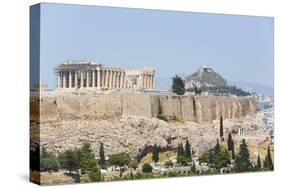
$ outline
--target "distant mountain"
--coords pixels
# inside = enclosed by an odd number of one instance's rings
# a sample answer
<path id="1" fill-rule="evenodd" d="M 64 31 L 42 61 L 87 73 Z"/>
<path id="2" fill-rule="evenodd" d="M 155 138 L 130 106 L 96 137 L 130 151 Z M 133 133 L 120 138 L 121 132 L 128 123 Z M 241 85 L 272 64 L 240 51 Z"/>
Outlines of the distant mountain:
<path id="1" fill-rule="evenodd" d="M 235 86 L 244 90 L 253 93 L 251 92 L 255 92 L 255 93 L 267 96 L 273 96 L 274 94 L 274 89 L 272 87 L 260 84 L 254 83 L 243 82 L 235 81 L 228 80 L 228 84 L 231 85 L 235 85 Z"/>
<path id="2" fill-rule="evenodd" d="M 197 88 L 216 87 L 223 87 L 227 86 L 227 81 L 221 76 L 217 73 L 211 68 L 205 66 L 201 66 L 198 70 L 185 78 L 185 87 L 188 88 L 193 88 L 196 86 Z"/>

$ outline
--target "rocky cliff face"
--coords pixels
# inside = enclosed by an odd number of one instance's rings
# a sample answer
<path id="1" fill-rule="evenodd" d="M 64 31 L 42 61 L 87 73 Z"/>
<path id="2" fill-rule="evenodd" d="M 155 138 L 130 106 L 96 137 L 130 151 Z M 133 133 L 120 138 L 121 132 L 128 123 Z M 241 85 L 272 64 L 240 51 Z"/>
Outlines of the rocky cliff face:
<path id="1" fill-rule="evenodd" d="M 79 95 L 69 94 L 65 95 L 59 94 L 52 94 L 39 98 L 35 97 L 31 98 L 31 134 L 32 145 L 40 141 L 40 145 L 45 147 L 49 150 L 56 152 L 60 152 L 70 148 L 78 147 L 85 141 L 90 141 L 96 154 L 98 153 L 99 144 L 103 141 L 105 148 L 106 155 L 125 152 L 134 157 L 140 158 L 148 152 L 155 143 L 163 150 L 175 150 L 179 142 L 184 142 L 188 138 L 192 142 L 192 146 L 199 154 L 207 150 L 215 144 L 219 134 L 219 120 L 221 115 L 225 118 L 224 125 L 226 132 L 242 127 L 246 128 L 246 132 L 251 138 L 251 134 L 256 135 L 257 125 L 249 120 L 255 119 L 256 110 L 256 104 L 253 98 L 224 97 L 206 96 L 184 96 L 162 95 L 136 94 L 120 94 L 98 95 L 89 94 Z M 253 142 L 260 142 L 266 139 L 267 135 L 263 129 L 257 128 L 262 133 L 257 137 L 253 137 Z M 172 121 L 166 122 L 157 118 L 160 113 Z M 40 105 L 40 110 L 33 111 L 32 108 L 38 108 Z"/>
<path id="2" fill-rule="evenodd" d="M 70 94 L 66 95 L 56 94 L 52 94 L 48 96 L 41 97 L 38 105 L 38 98 L 31 99 L 31 108 L 40 106 L 40 113 L 38 112 L 31 115 L 31 121 L 38 121 L 40 115 L 40 122 L 55 122 L 67 120 L 76 120 L 80 119 L 87 120 L 93 120 L 102 119 L 106 120 L 115 119 L 119 119 L 125 115 L 156 117 L 161 114 L 169 120 L 192 121 L 200 123 L 207 122 L 211 122 L 215 120 L 219 120 L 222 115 L 224 119 L 241 120 L 248 116 L 254 116 L 256 112 L 256 100 L 252 97 L 235 97 L 213 96 L 203 96 L 189 95 L 185 96 L 156 94 L 131 94 L 127 93 L 123 94 L 111 94 L 99 95 L 88 93 L 90 94 L 78 95 Z"/>
<path id="3" fill-rule="evenodd" d="M 106 120 L 98 120 L 94 121 L 82 120 L 67 120 L 59 122 L 54 122 L 42 123 L 40 126 L 40 145 L 56 153 L 69 149 L 81 146 L 82 143 L 86 141 L 91 141 L 94 152 L 98 155 L 100 143 L 104 143 L 105 151 L 106 155 L 125 152 L 129 154 L 133 157 L 140 158 L 145 155 L 148 151 L 151 151 L 151 147 L 155 144 L 163 150 L 176 150 L 178 143 L 184 143 L 188 137 L 192 145 L 192 147 L 197 153 L 199 155 L 213 147 L 219 137 L 219 120 L 209 124 L 200 124 L 192 122 L 167 122 L 154 118 L 149 118 L 142 116 L 123 116 L 121 119 L 112 121 Z M 233 136 L 237 145 L 240 139 L 245 138 L 250 146 L 254 145 L 255 147 L 259 144 L 267 141 L 267 135 L 266 130 L 262 128 L 258 122 L 247 119 L 242 122 L 229 120 L 224 121 L 225 135 L 230 131 L 235 130 L 238 128 L 245 128 L 245 136 L 241 137 L 235 134 Z M 38 125 L 32 123 L 31 130 L 37 130 Z"/>

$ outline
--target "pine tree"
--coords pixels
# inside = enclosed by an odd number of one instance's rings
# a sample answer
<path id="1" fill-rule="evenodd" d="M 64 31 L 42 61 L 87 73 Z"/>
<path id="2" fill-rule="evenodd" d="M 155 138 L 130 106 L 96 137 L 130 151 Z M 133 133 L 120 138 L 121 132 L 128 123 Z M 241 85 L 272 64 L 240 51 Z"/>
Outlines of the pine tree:
<path id="1" fill-rule="evenodd" d="M 250 171 L 252 166 L 250 161 L 249 158 L 250 157 L 248 147 L 245 141 L 245 139 L 243 139 L 242 142 L 242 144 L 240 144 L 240 150 L 238 154 L 238 156 L 236 156 L 235 161 L 235 170 L 238 172 L 245 172 Z"/>
<path id="2" fill-rule="evenodd" d="M 267 170 L 274 170 L 274 167 L 273 162 L 271 157 L 270 148 L 268 145 L 267 154 L 265 158 L 264 165 L 264 169 Z"/>
<path id="3" fill-rule="evenodd" d="M 218 139 L 217 142 L 214 148 L 215 155 L 216 153 L 217 155 L 220 151 L 220 145 Z"/>
<path id="4" fill-rule="evenodd" d="M 235 159 L 235 152 L 234 141 L 232 141 L 232 145 L 231 154 L 232 159 Z"/>
<path id="5" fill-rule="evenodd" d="M 180 78 L 177 74 L 174 78 L 173 76 L 172 90 L 173 92 L 178 94 L 179 95 L 183 95 L 185 92 L 185 86 L 184 82 L 181 77 Z"/>
<path id="6" fill-rule="evenodd" d="M 223 127 L 223 118 L 221 115 L 220 122 L 220 136 L 222 140 L 223 138 L 223 132 L 224 134 Z"/>
<path id="7" fill-rule="evenodd" d="M 213 164 L 214 162 L 214 154 L 212 150 L 213 149 L 209 150 L 208 157 L 208 162 L 209 164 Z"/>
<path id="8" fill-rule="evenodd" d="M 185 156 L 187 159 L 191 159 L 191 147 L 188 139 L 186 140 L 185 149 Z"/>
<path id="9" fill-rule="evenodd" d="M 91 148 L 91 144 L 88 142 L 84 142 L 80 150 L 80 167 L 82 174 L 83 174 L 92 170 L 96 165 L 95 156 Z"/>
<path id="10" fill-rule="evenodd" d="M 154 144 L 153 149 L 152 155 L 152 159 L 156 164 L 159 160 L 159 155 L 158 146 L 157 148 L 156 144 Z"/>
<path id="11" fill-rule="evenodd" d="M 177 163 L 184 164 L 186 164 L 185 152 L 183 146 L 181 142 L 179 145 L 178 143 L 177 154 Z"/>
<path id="12" fill-rule="evenodd" d="M 105 167 L 105 160 L 104 147 L 103 143 L 100 143 L 99 156 L 100 158 L 99 163 L 102 169 L 103 168 Z"/>
<path id="13" fill-rule="evenodd" d="M 228 145 L 228 151 L 231 151 L 233 147 L 233 141 L 230 131 L 228 134 L 227 147 Z"/>
<path id="14" fill-rule="evenodd" d="M 256 170 L 259 171 L 261 170 L 261 164 L 260 155 L 258 155 L 256 167 Z"/>

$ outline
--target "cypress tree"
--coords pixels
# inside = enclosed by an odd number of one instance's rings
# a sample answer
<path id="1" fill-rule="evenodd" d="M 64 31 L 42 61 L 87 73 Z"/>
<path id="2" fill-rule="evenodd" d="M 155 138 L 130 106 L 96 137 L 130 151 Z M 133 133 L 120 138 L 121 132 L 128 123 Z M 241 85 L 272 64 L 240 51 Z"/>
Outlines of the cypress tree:
<path id="1" fill-rule="evenodd" d="M 228 134 L 227 147 L 228 145 L 228 151 L 231 151 L 233 147 L 233 141 L 230 131 Z"/>
<path id="2" fill-rule="evenodd" d="M 223 118 L 221 115 L 220 122 L 220 136 L 223 140 L 223 132 L 224 134 L 223 127 Z"/>
<path id="3" fill-rule="evenodd" d="M 271 157 L 270 148 L 268 145 L 267 154 L 265 158 L 264 164 L 264 168 L 267 170 L 274 170 L 274 167 L 273 162 Z"/>
<path id="4" fill-rule="evenodd" d="M 100 143 L 100 147 L 99 152 L 100 159 L 99 162 L 101 167 L 104 168 L 105 166 L 105 159 L 104 148 L 103 143 Z"/>
<path id="5" fill-rule="evenodd" d="M 220 151 L 220 145 L 218 139 L 217 142 L 214 148 L 215 155 L 216 153 L 217 155 Z"/>
<path id="6" fill-rule="evenodd" d="M 156 144 L 154 144 L 153 149 L 152 155 L 152 159 L 156 164 L 159 160 L 159 155 L 158 146 L 157 148 Z"/>
<path id="7" fill-rule="evenodd" d="M 256 170 L 259 171 L 261 170 L 261 164 L 260 155 L 258 155 L 256 167 Z"/>
<path id="8" fill-rule="evenodd" d="M 183 145 L 184 144 L 180 143 L 180 155 L 183 156 L 184 156 L 184 152 L 185 154 L 184 150 Z"/>
<path id="9" fill-rule="evenodd" d="M 250 156 L 249 153 L 248 147 L 245 141 L 245 139 L 243 139 L 242 142 L 242 144 L 240 144 L 240 150 L 238 154 L 238 156 L 236 156 L 235 161 L 235 170 L 238 172 L 245 172 L 250 171 L 252 166 L 250 162 L 249 157 Z"/>
<path id="10" fill-rule="evenodd" d="M 235 154 L 234 141 L 232 141 L 232 145 L 231 154 L 232 159 L 235 159 Z"/>
<path id="11" fill-rule="evenodd" d="M 182 143 L 180 143 L 179 145 L 178 143 L 177 156 L 177 163 L 185 164 L 186 162 L 185 154 L 184 149 Z"/>
<path id="12" fill-rule="evenodd" d="M 185 156 L 187 159 L 191 159 L 191 147 L 188 139 L 186 140 L 185 149 Z"/>

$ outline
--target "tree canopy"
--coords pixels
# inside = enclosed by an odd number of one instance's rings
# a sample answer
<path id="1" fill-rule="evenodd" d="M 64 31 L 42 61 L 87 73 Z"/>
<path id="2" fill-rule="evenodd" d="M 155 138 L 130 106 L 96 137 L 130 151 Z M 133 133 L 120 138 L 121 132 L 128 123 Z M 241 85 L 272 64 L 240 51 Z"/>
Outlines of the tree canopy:
<path id="1" fill-rule="evenodd" d="M 177 75 L 176 74 L 174 78 L 173 76 L 172 90 L 173 92 L 179 95 L 183 95 L 185 92 L 185 85 L 183 79 Z"/>

